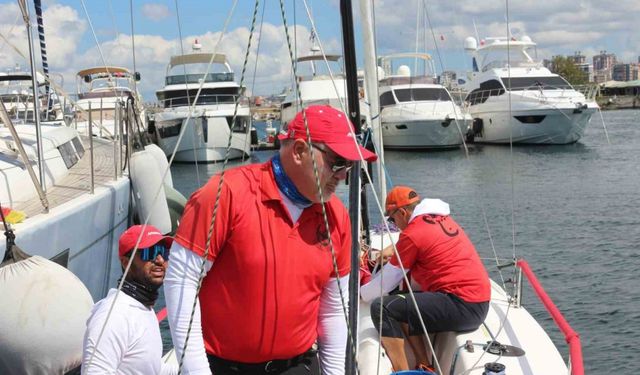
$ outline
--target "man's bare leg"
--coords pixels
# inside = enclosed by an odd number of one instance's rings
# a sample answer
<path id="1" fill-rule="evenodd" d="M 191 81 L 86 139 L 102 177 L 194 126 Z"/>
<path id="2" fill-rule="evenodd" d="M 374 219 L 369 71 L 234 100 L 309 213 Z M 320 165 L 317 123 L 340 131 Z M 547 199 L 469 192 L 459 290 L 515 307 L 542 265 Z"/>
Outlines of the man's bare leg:
<path id="1" fill-rule="evenodd" d="M 404 339 L 400 338 L 388 337 L 382 337 L 381 341 L 392 364 L 394 371 L 409 370 L 409 366 L 407 361 L 406 354 L 404 348 Z"/>
<path id="2" fill-rule="evenodd" d="M 402 323 L 401 325 L 404 333 L 413 352 L 416 361 L 416 365 L 422 364 L 427 365 L 431 365 L 429 360 L 423 335 L 419 335 L 413 336 L 409 335 L 408 324 Z"/>

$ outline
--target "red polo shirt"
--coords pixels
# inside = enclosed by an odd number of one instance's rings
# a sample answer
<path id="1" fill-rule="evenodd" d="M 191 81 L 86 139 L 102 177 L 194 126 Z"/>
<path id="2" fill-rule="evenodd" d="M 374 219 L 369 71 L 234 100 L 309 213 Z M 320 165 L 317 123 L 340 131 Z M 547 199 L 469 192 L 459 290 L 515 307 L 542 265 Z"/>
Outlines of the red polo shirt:
<path id="1" fill-rule="evenodd" d="M 232 169 L 225 173 L 209 251 L 209 259 L 215 263 L 204 279 L 200 296 L 203 334 L 206 352 L 225 359 L 251 363 L 290 358 L 308 350 L 317 338 L 317 322 L 320 296 L 325 285 L 335 274 L 321 205 L 315 204 L 303 211 L 297 223 L 293 223 L 277 189 L 270 162 Z M 186 206 L 175 239 L 181 245 L 201 256 L 204 251 L 219 183 L 219 176 L 214 176 L 209 182 L 191 196 Z M 347 275 L 350 270 L 350 224 L 347 211 L 339 199 L 333 196 L 326 206 L 331 235 L 340 277 Z"/>
<path id="2" fill-rule="evenodd" d="M 461 227 L 449 216 L 420 215 L 414 218 L 402 232 L 396 246 L 402 260 L 404 268 L 410 270 L 412 276 L 420 285 L 423 291 L 439 291 L 453 294 L 470 303 L 485 302 L 490 300 L 490 284 L 488 275 L 473 245 Z M 396 255 L 391 260 L 391 265 L 400 266 Z"/>

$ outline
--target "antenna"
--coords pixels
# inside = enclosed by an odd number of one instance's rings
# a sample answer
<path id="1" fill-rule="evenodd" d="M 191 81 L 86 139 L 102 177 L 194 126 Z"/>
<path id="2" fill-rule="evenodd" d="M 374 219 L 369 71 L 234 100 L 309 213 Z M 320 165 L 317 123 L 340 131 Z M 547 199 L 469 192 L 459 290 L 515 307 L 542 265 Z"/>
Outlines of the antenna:
<path id="1" fill-rule="evenodd" d="M 481 41 L 480 40 L 477 28 L 475 21 L 475 19 L 472 20 L 475 33 L 476 39 L 477 41 Z"/>

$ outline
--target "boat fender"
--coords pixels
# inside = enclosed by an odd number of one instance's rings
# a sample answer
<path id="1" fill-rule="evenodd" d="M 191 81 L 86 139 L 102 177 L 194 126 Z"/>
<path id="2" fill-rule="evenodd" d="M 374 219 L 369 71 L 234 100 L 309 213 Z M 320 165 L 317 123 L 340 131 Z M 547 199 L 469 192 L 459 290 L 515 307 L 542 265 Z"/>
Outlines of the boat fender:
<path id="1" fill-rule="evenodd" d="M 86 321 L 90 314 L 93 303 L 92 297 L 82 282 L 69 270 L 53 262 L 39 256 L 32 256 L 15 262 L 5 262 L 0 268 L 0 361 L 0 374 L 62 374 L 78 367 L 82 360 L 83 339 L 86 328 Z"/>
<path id="2" fill-rule="evenodd" d="M 165 185 L 165 190 L 167 202 L 168 207 L 171 221 L 171 235 L 174 235 L 177 229 L 181 217 L 187 202 L 187 199 L 179 192 L 171 187 L 166 187 Z"/>
<path id="3" fill-rule="evenodd" d="M 145 150 L 133 153 L 130 160 L 130 175 L 133 187 L 133 199 L 140 222 L 144 222 L 148 219 L 147 223 L 152 225 L 159 229 L 163 234 L 170 233 L 172 229 L 170 213 L 167 203 L 165 189 L 165 183 L 162 178 L 162 173 L 158 167 L 158 162 L 152 151 L 145 148 Z"/>
<path id="4" fill-rule="evenodd" d="M 252 127 L 250 133 L 251 145 L 258 145 L 258 138 L 257 129 L 254 127 Z"/>
<path id="5" fill-rule="evenodd" d="M 167 158 L 165 154 L 160 147 L 155 144 L 150 144 L 145 146 L 145 150 L 151 153 L 151 155 L 156 159 L 157 167 L 160 172 L 161 176 L 169 168 L 169 164 Z M 170 169 L 164 177 L 164 185 L 173 188 L 172 176 Z"/>

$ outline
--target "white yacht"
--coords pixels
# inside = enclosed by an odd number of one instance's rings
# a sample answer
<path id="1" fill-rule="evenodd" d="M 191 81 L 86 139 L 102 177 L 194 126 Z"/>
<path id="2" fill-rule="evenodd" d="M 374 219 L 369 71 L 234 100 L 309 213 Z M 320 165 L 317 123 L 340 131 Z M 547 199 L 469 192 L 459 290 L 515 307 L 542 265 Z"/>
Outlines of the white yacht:
<path id="1" fill-rule="evenodd" d="M 530 52 L 536 45 L 529 37 L 524 36 L 518 40 L 514 38 L 489 38 L 481 41 L 479 47 L 475 38 L 469 36 L 465 41 L 465 49 L 473 55 L 473 71 L 468 74 L 466 105 L 473 118 L 473 124 L 466 135 L 470 141 L 489 143 L 558 144 L 567 144 L 579 141 L 592 115 L 599 109 L 593 97 L 588 97 L 577 91 L 562 77 L 551 72 L 531 56 Z"/>
<path id="2" fill-rule="evenodd" d="M 462 137 L 471 121 L 471 117 L 463 112 L 461 108 L 454 102 L 449 92 L 443 85 L 436 83 L 434 76 L 427 75 L 427 67 L 434 71 L 430 55 L 423 53 L 403 53 L 384 56 L 378 59 L 383 73 L 379 82 L 381 127 L 384 147 L 391 149 L 442 149 L 459 147 L 462 143 Z M 412 59 L 425 67 L 423 75 L 412 74 L 408 65 L 400 65 L 394 75 L 392 62 L 402 59 Z"/>
<path id="3" fill-rule="evenodd" d="M 339 55 L 321 55 L 319 47 L 315 46 L 311 49 L 312 54 L 295 59 L 297 63 L 307 63 L 311 68 L 311 74 L 303 74 L 299 72 L 297 77 L 299 89 L 299 95 L 297 95 L 295 86 L 290 90 L 281 104 L 281 128 L 285 128 L 287 124 L 291 121 L 300 110 L 300 100 L 305 108 L 311 105 L 328 105 L 340 110 L 346 109 L 347 101 L 346 81 L 342 68 L 338 62 L 342 57 Z M 364 95 L 364 90 L 360 89 L 360 112 L 361 124 L 365 122 L 369 111 L 368 106 L 364 105 L 363 101 Z M 331 74 L 322 74 L 321 71 L 327 71 L 321 67 L 331 64 Z"/>
<path id="4" fill-rule="evenodd" d="M 144 129 L 143 119 L 145 118 L 142 104 L 142 97 L 137 91 L 136 82 L 140 80 L 139 72 L 131 73 L 127 68 L 111 66 L 102 66 L 82 70 L 77 73 L 76 78 L 77 95 L 78 99 L 76 103 L 76 127 L 84 134 L 89 134 L 87 125 L 90 117 L 93 124 L 92 134 L 101 137 L 113 138 L 120 129 L 116 129 L 115 108 L 117 103 L 124 103 L 128 100 L 133 100 L 136 114 L 137 124 L 140 130 Z M 91 116 L 88 115 L 91 110 Z"/>
<path id="5" fill-rule="evenodd" d="M 243 89 L 234 80 L 234 74 L 224 54 L 199 53 L 201 46 L 196 42 L 193 46 L 193 53 L 171 57 L 167 70 L 164 88 L 155 92 L 163 110 L 154 115 L 154 122 L 157 141 L 167 156 L 171 156 L 175 151 L 175 162 L 215 162 L 225 160 L 228 142 L 231 136 L 231 146 L 229 150 L 229 160 L 249 156 L 251 151 L 250 137 L 251 119 L 248 100 L 244 95 Z M 183 125 L 187 127 L 178 146 L 177 142 Z M 196 103 L 193 102 L 202 82 L 202 88 Z M 207 74 L 207 67 L 211 60 L 213 65 Z M 234 124 L 233 119 L 238 99 L 236 119 Z"/>
<path id="6" fill-rule="evenodd" d="M 16 70 L 5 73 L 0 73 L 0 99 L 2 100 L 9 115 L 15 123 L 34 122 L 34 112 L 32 83 L 31 74 L 16 68 Z M 64 110 L 66 103 L 61 102 L 54 90 L 49 90 L 48 96 L 41 90 L 39 97 L 43 107 L 41 113 L 43 119 L 58 120 L 64 120 Z M 45 86 L 45 79 L 42 74 L 38 73 L 36 75 L 39 88 Z"/>

